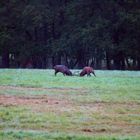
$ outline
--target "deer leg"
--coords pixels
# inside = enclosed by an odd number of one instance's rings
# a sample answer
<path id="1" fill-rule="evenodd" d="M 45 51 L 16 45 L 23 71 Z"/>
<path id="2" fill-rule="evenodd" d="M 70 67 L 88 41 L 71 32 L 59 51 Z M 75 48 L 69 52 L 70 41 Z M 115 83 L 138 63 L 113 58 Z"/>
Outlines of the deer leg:
<path id="1" fill-rule="evenodd" d="M 93 70 L 92 74 L 96 77 L 95 73 L 94 72 Z"/>
<path id="2" fill-rule="evenodd" d="M 57 75 L 58 71 L 55 71 L 55 77 Z"/>

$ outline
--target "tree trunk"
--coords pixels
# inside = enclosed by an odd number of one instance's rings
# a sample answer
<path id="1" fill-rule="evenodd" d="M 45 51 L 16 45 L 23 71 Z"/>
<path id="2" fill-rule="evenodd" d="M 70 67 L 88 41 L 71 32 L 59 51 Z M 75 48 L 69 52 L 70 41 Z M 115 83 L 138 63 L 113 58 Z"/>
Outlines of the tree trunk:
<path id="1" fill-rule="evenodd" d="M 93 67 L 95 67 L 95 59 L 93 55 L 90 66 Z"/>
<path id="2" fill-rule="evenodd" d="M 140 57 L 138 60 L 137 69 L 140 70 Z"/>
<path id="3" fill-rule="evenodd" d="M 110 56 L 108 51 L 106 51 L 106 65 L 108 70 L 112 69 L 111 68 L 110 63 Z"/>
<path id="4" fill-rule="evenodd" d="M 48 61 L 47 60 L 47 56 L 43 56 L 42 59 L 42 65 L 43 63 L 42 67 L 45 69 L 46 69 Z"/>
<path id="5" fill-rule="evenodd" d="M 56 63 L 59 64 L 61 64 L 61 53 L 59 53 L 61 52 L 57 53 L 56 59 Z"/>
<path id="6" fill-rule="evenodd" d="M 114 67 L 116 70 L 120 70 L 121 69 L 121 65 L 119 60 L 116 58 L 114 58 Z"/>
<path id="7" fill-rule="evenodd" d="M 85 64 L 84 62 L 85 62 L 84 54 L 82 50 L 81 52 L 80 49 L 77 54 L 78 66 L 78 68 L 83 68 Z"/>
<path id="8" fill-rule="evenodd" d="M 53 20 L 52 27 L 52 35 L 53 39 L 56 39 L 55 26 L 55 24 Z"/>
<path id="9" fill-rule="evenodd" d="M 125 58 L 121 59 L 121 70 L 125 70 L 125 59 L 123 59 Z"/>
<path id="10" fill-rule="evenodd" d="M 101 69 L 101 59 L 97 58 L 96 59 L 96 67 L 97 69 Z"/>
<path id="11" fill-rule="evenodd" d="M 125 68 L 125 56 L 123 52 L 121 51 L 117 52 L 114 56 L 114 61 L 115 69 L 120 70 L 124 70 Z"/>
<path id="12" fill-rule="evenodd" d="M 8 48 L 4 48 L 2 52 L 2 68 L 9 68 L 9 52 Z"/>
<path id="13" fill-rule="evenodd" d="M 65 60 L 65 65 L 69 66 L 67 65 L 69 65 L 67 53 L 66 55 L 66 52 L 64 56 Z"/>
<path id="14" fill-rule="evenodd" d="M 136 58 L 133 58 L 133 68 L 136 68 L 137 63 Z"/>
<path id="15" fill-rule="evenodd" d="M 55 60 L 55 56 L 52 56 L 52 67 L 56 65 Z"/>
<path id="16" fill-rule="evenodd" d="M 46 45 L 47 44 L 48 36 L 48 24 L 46 23 L 44 23 L 44 44 Z"/>
<path id="17" fill-rule="evenodd" d="M 125 59 L 127 64 L 127 68 L 130 69 L 130 65 L 131 66 L 129 62 L 128 58 Z"/>

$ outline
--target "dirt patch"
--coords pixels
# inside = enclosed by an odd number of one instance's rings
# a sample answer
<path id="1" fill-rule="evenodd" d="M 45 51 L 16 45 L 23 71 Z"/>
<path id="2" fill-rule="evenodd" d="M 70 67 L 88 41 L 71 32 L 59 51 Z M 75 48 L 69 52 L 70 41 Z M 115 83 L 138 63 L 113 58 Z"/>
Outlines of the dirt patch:
<path id="1" fill-rule="evenodd" d="M 108 107 L 113 108 L 117 107 L 115 106 L 119 106 L 122 108 L 132 108 L 130 107 L 136 108 L 140 105 L 139 103 L 129 102 L 114 102 L 96 101 L 92 102 L 86 101 L 81 102 L 76 99 L 82 96 L 85 97 L 88 90 L 84 89 L 65 88 L 39 88 L 25 87 L 7 86 L 0 86 L 0 90 L 2 90 L 5 92 L 6 90 L 10 90 L 9 91 L 15 90 L 20 93 L 22 90 L 28 93 L 28 91 L 50 91 L 50 93 L 54 91 L 58 91 L 61 93 L 59 94 L 52 94 L 34 95 L 21 95 L 19 94 L 15 95 L 5 94 L 0 94 L 0 105 L 6 106 L 23 105 L 27 105 L 33 107 L 35 106 L 33 105 L 39 105 L 49 107 L 51 106 L 52 107 L 55 109 L 59 108 L 59 111 L 71 111 L 78 110 L 82 113 L 84 113 L 86 112 L 90 114 L 94 112 L 101 112 L 105 114 L 107 113 L 103 111 Z M 75 95 L 69 94 L 64 93 L 69 91 L 70 92 L 77 91 L 76 97 L 74 100 L 73 97 Z M 46 107 L 42 108 L 44 109 Z"/>
<path id="2" fill-rule="evenodd" d="M 55 105 L 64 107 L 68 105 L 69 103 L 70 105 L 69 101 L 65 101 L 61 99 L 57 99 L 56 97 L 49 97 L 46 95 L 42 95 L 28 96 L 24 96 L 8 95 L 0 95 L 0 105 L 7 106 L 16 106 L 20 105 L 18 106 L 25 105 L 34 107 L 32 106 L 37 105 Z"/>
<path id="3" fill-rule="evenodd" d="M 140 104 L 139 103 L 131 102 L 109 102 L 101 101 L 83 100 L 83 102 L 77 100 L 78 96 L 78 95 L 83 98 L 85 98 L 86 94 L 80 92 L 88 92 L 87 90 L 75 89 L 47 88 L 32 88 L 20 87 L 4 86 L 0 86 L 0 91 L 2 88 L 2 92 L 4 92 L 4 94 L 0 94 L 0 106 L 8 107 L 11 106 L 26 106 L 30 107 L 32 112 L 36 113 L 40 112 L 45 114 L 52 113 L 61 118 L 61 116 L 67 120 L 65 123 L 71 128 L 65 127 L 62 123 L 62 126 L 60 122 L 61 119 L 54 122 L 51 120 L 50 124 L 51 122 L 50 128 L 53 124 L 53 130 L 60 126 L 63 130 L 67 131 L 67 130 L 71 129 L 72 133 L 76 129 L 77 132 L 90 134 L 101 133 L 105 134 L 106 133 L 111 133 L 128 134 L 126 133 L 135 134 L 139 134 L 139 125 L 138 120 Z M 15 90 L 20 93 L 21 89 L 28 93 L 29 90 L 34 91 L 38 90 L 39 91 L 50 91 L 50 93 L 53 93 L 53 91 L 58 90 L 61 92 L 58 94 L 52 94 L 36 95 L 28 94 L 30 95 L 24 94 L 19 94 L 15 95 L 7 94 L 6 90 Z M 70 94 L 64 93 L 67 91 L 78 91 L 78 94 Z M 41 129 L 45 129 L 43 128 L 38 128 Z M 48 126 L 46 126 L 47 130 Z"/>
<path id="4" fill-rule="evenodd" d="M 47 96 L 23 96 L 9 95 L 0 95 L 0 105 L 8 106 L 19 105 L 31 105 L 43 103 L 47 103 L 48 101 Z"/>
<path id="5" fill-rule="evenodd" d="M 69 102 L 71 101 L 70 100 L 68 95 L 67 98 L 65 94 L 62 93 L 68 92 L 72 92 L 77 91 L 88 92 L 84 89 L 80 90 L 82 89 L 68 88 L 40 88 L 26 87 L 8 86 L 0 86 L 0 90 L 4 91 L 3 92 L 3 94 L 0 94 L 0 105 L 6 106 L 23 105 L 33 106 L 32 107 L 35 105 L 53 105 L 62 106 L 62 108 L 68 105 L 69 104 L 73 104 Z M 26 92 L 33 91 L 31 92 L 37 91 L 39 92 L 44 91 L 52 93 L 59 92 L 62 94 L 56 95 L 52 94 L 52 95 L 45 94 L 41 95 L 19 95 L 21 94 L 14 95 L 10 95 L 9 92 L 8 93 L 9 94 L 4 94 L 7 93 L 6 90 L 7 91 L 10 91 L 15 90 L 17 92 L 22 93 L 22 91 Z"/>

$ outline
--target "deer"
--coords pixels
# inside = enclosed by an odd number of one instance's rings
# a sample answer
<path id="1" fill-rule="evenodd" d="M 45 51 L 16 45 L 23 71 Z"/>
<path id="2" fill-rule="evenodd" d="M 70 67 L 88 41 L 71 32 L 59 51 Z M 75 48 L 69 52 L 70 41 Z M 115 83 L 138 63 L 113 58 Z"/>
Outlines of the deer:
<path id="1" fill-rule="evenodd" d="M 56 65 L 52 68 L 55 70 L 55 76 L 56 76 L 58 72 L 63 73 L 64 76 L 72 76 L 72 72 L 69 70 L 67 66 L 63 65 Z"/>
<path id="2" fill-rule="evenodd" d="M 91 76 L 91 72 L 96 78 L 96 76 L 92 67 L 88 66 L 84 67 L 82 71 L 81 70 L 80 75 L 81 77 L 87 75 L 87 76 Z"/>

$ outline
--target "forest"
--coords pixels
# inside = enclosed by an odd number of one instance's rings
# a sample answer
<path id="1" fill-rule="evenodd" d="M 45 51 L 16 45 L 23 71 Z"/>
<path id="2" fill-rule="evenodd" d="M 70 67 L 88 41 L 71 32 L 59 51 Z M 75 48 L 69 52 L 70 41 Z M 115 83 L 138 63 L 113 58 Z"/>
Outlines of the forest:
<path id="1" fill-rule="evenodd" d="M 75 68 L 81 68 L 88 65 L 93 67 L 96 69 L 105 69 L 112 70 L 110 69 L 125 70 L 140 70 L 140 0 L 21 0 L 1 0 L 0 3 L 0 68 L 37 68 L 42 69 L 51 68 L 57 64 L 63 64 L 72 69 Z"/>

